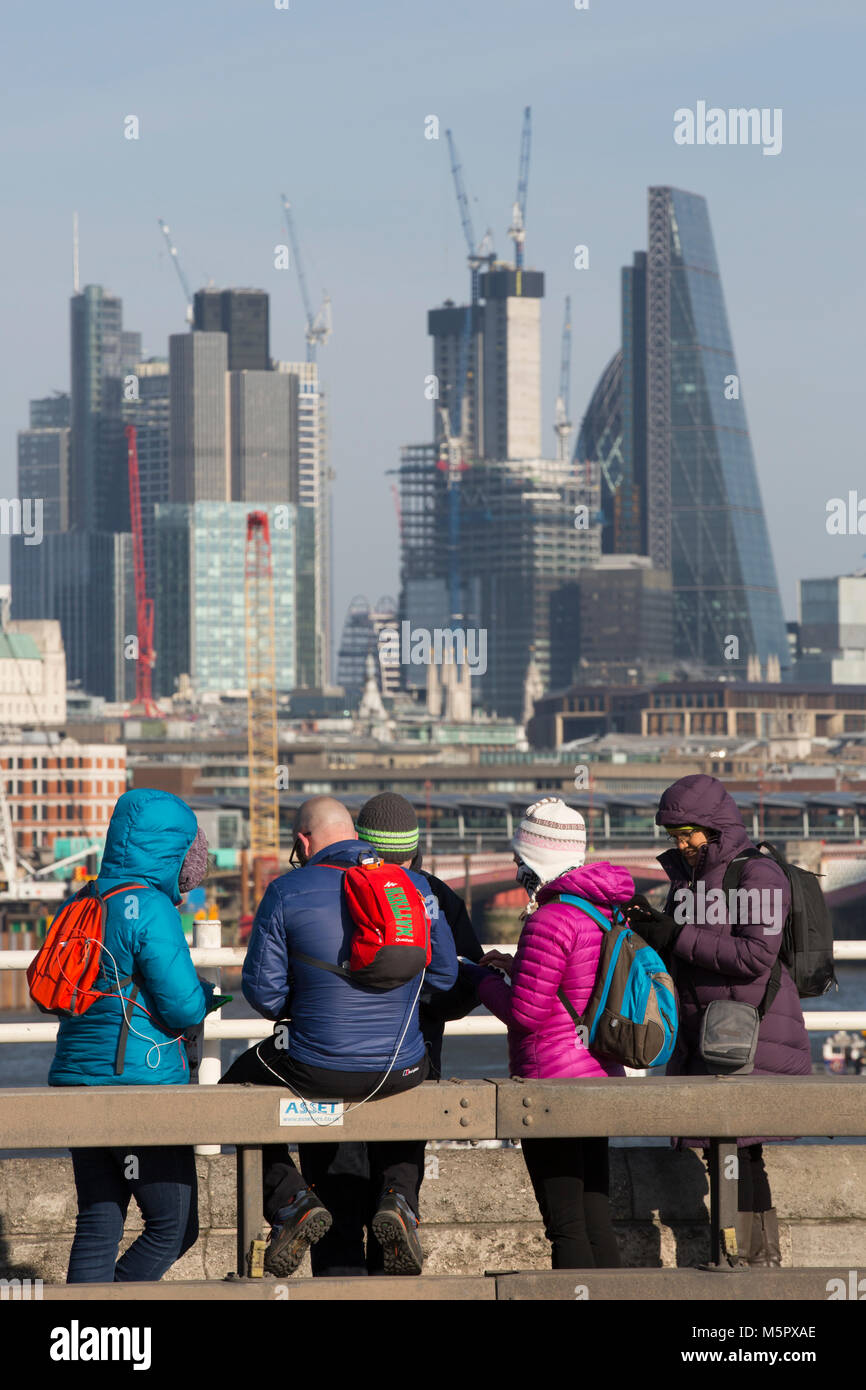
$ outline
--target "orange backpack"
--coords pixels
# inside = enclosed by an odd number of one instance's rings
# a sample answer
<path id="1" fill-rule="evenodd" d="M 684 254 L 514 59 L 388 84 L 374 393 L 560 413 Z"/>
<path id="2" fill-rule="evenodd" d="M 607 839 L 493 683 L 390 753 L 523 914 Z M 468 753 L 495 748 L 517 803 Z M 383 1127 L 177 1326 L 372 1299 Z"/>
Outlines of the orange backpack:
<path id="1" fill-rule="evenodd" d="M 41 1011 L 69 1016 L 81 1016 L 98 998 L 106 997 L 106 992 L 92 988 L 100 967 L 103 947 L 107 899 L 121 892 L 147 886 L 139 883 L 124 884 L 101 895 L 92 881 L 66 903 L 52 923 L 43 944 L 26 971 L 30 995 Z M 130 976 L 118 981 L 119 987 L 129 983 Z"/>

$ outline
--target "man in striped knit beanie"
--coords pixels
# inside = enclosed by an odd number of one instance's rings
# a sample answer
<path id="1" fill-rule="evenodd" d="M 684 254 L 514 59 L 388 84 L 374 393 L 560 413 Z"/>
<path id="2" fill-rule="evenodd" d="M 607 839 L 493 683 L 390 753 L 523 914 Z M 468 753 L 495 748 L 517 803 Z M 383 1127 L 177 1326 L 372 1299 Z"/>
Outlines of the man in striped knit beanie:
<path id="1" fill-rule="evenodd" d="M 369 799 L 360 812 L 356 826 L 359 838 L 374 847 L 382 859 L 387 863 L 404 864 L 416 856 L 419 845 L 419 827 L 416 813 L 410 803 L 400 794 L 384 792 Z"/>
<path id="2" fill-rule="evenodd" d="M 458 956 L 476 962 L 481 960 L 483 951 L 462 898 L 446 883 L 421 867 L 418 820 L 414 807 L 402 796 L 391 791 L 373 796 L 361 809 L 357 822 L 358 838 L 369 843 L 386 862 L 412 868 L 428 881 L 433 897 L 433 911 L 438 904 L 452 932 Z M 427 1045 L 433 1079 L 440 1079 L 444 1028 L 445 1021 L 465 1017 L 477 1004 L 474 986 L 458 975 L 458 982 L 452 990 L 428 996 L 422 994 L 420 1013 L 421 1030 Z"/>

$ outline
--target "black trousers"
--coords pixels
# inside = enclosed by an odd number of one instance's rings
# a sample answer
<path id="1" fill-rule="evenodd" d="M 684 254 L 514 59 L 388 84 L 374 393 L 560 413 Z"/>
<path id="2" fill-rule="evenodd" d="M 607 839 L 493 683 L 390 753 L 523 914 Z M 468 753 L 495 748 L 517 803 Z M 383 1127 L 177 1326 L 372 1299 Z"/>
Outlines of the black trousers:
<path id="1" fill-rule="evenodd" d="M 764 1162 L 762 1144 L 738 1147 L 738 1210 L 742 1212 L 765 1212 L 771 1209 L 772 1203 L 769 1181 Z M 703 1150 L 704 1159 L 709 1168 L 710 1150 Z"/>
<path id="2" fill-rule="evenodd" d="M 334 1218 L 331 1229 L 311 1250 L 314 1275 L 366 1274 L 380 1271 L 383 1257 L 369 1225 L 384 1193 L 390 1188 L 404 1196 L 417 1217 L 417 1195 L 423 1176 L 425 1141 L 341 1142 L 335 1140 L 298 1145 L 299 1173 L 286 1145 L 263 1145 L 264 1216 L 271 1223 L 305 1186 L 313 1187 Z M 259 1084 L 290 1087 L 306 1099 L 363 1100 L 381 1080 L 382 1072 L 350 1072 L 312 1067 L 295 1061 L 270 1038 L 238 1057 L 220 1081 L 227 1084 Z M 427 1076 L 428 1065 L 426 1057 L 407 1073 L 396 1067 L 374 1098 L 397 1094 L 421 1083 Z M 364 1247 L 364 1229 L 368 1232 L 366 1253 Z"/>
<path id="3" fill-rule="evenodd" d="M 621 1267 L 621 1259 L 610 1215 L 608 1141 L 605 1137 L 585 1139 L 522 1139 L 522 1151 L 545 1227 L 545 1233 L 552 1246 L 552 1265 L 553 1269 Z"/>

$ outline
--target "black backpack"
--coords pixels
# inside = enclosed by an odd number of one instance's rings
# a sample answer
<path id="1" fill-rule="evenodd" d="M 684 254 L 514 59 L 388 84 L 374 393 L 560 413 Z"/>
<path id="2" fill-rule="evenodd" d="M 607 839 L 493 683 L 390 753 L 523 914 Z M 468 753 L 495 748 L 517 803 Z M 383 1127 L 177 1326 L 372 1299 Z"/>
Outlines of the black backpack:
<path id="1" fill-rule="evenodd" d="M 788 879 L 791 893 L 791 908 L 783 928 L 779 959 L 792 976 L 800 998 L 820 997 L 834 985 L 838 988 L 834 967 L 832 922 L 829 910 L 816 874 L 787 862 L 774 845 L 763 841 L 756 848 L 745 851 L 730 862 L 724 874 L 723 889 L 727 901 L 729 892 L 739 886 L 746 861 L 766 849 L 770 858 L 782 869 Z"/>

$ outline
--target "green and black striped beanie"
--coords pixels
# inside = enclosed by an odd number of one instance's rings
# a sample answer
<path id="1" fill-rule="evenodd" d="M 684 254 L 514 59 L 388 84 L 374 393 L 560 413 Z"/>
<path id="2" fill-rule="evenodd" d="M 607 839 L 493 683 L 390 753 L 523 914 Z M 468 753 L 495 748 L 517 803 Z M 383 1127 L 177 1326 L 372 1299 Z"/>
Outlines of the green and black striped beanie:
<path id="1" fill-rule="evenodd" d="M 359 838 L 373 846 L 387 863 L 399 863 L 414 856 L 419 844 L 419 830 L 417 816 L 410 803 L 401 795 L 386 791 L 373 797 L 361 808 L 356 825 Z"/>

